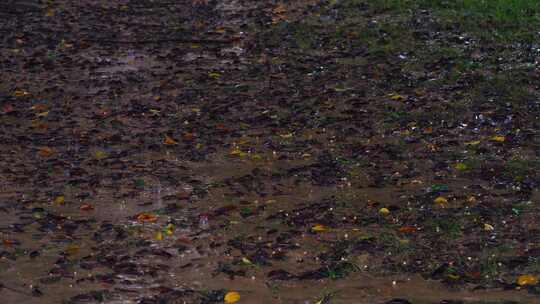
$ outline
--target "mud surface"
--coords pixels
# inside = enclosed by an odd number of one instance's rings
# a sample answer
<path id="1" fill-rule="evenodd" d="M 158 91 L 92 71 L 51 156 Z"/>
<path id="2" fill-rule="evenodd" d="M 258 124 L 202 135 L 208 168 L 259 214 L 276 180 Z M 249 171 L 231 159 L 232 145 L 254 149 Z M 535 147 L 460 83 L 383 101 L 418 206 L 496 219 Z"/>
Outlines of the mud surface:
<path id="1" fill-rule="evenodd" d="M 29 1 L 5 1 L 0 6 L 2 42 L 0 50 L 0 171 L 0 295 L 3 303 L 222 303 L 227 292 L 237 291 L 245 303 L 539 303 L 540 237 L 538 226 L 539 180 L 538 95 L 540 74 L 524 54 L 507 63 L 490 60 L 502 46 L 484 49 L 472 38 L 465 44 L 452 29 L 438 29 L 427 11 L 420 14 L 424 22 L 408 24 L 418 33 L 417 43 L 425 48 L 406 53 L 381 51 L 381 40 L 406 40 L 376 27 L 390 17 L 359 1 L 294 1 L 276 4 L 272 1 Z M 449 55 L 436 53 L 441 44 L 449 44 L 485 68 L 464 71 L 451 83 L 432 84 L 449 75 Z M 514 95 L 488 80 L 507 64 L 524 81 L 519 83 L 525 106 L 509 105 Z M 512 57 L 523 50 L 507 48 Z"/>

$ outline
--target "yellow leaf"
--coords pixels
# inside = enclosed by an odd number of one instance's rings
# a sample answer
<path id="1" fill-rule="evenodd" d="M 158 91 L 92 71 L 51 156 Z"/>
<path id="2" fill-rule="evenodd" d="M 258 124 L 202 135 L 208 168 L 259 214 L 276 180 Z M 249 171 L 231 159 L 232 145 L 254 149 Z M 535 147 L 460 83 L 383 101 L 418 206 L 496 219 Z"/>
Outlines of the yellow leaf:
<path id="1" fill-rule="evenodd" d="M 380 215 L 388 215 L 390 212 L 391 211 L 387 208 L 384 207 L 380 209 L 379 212 Z"/>
<path id="2" fill-rule="evenodd" d="M 174 231 L 175 227 L 174 224 L 170 223 L 166 226 L 165 231 L 167 235 L 172 235 Z"/>
<path id="3" fill-rule="evenodd" d="M 288 134 L 283 134 L 279 135 L 280 137 L 285 139 L 287 138 L 291 138 L 293 137 L 293 133 L 286 133 Z"/>
<path id="4" fill-rule="evenodd" d="M 221 77 L 221 73 L 217 72 L 212 72 L 208 73 L 208 76 L 213 78 L 217 78 Z"/>
<path id="5" fill-rule="evenodd" d="M 404 101 L 407 99 L 404 96 L 394 93 L 390 94 L 389 95 L 390 99 L 396 101 Z"/>
<path id="6" fill-rule="evenodd" d="M 94 158 L 98 160 L 100 160 L 108 157 L 108 155 L 105 151 L 99 150 L 98 150 L 94 152 Z"/>
<path id="7" fill-rule="evenodd" d="M 251 158 L 254 160 L 261 160 L 262 158 L 262 156 L 258 154 L 255 154 L 251 155 Z"/>
<path id="8" fill-rule="evenodd" d="M 54 201 L 55 204 L 60 205 L 64 204 L 65 200 L 65 197 L 62 195 L 58 196 L 57 196 Z"/>
<path id="9" fill-rule="evenodd" d="M 317 232 L 324 232 L 328 230 L 329 229 L 325 226 L 320 224 L 318 224 L 314 225 L 311 229 L 312 231 Z"/>
<path id="10" fill-rule="evenodd" d="M 229 304 L 238 302 L 240 299 L 240 295 L 238 292 L 232 291 L 231 292 L 227 292 L 224 297 L 224 302 Z"/>
<path id="11" fill-rule="evenodd" d="M 481 143 L 481 141 L 477 140 L 475 141 L 470 141 L 465 143 L 465 145 L 469 145 L 473 146 L 477 145 Z"/>
<path id="12" fill-rule="evenodd" d="M 247 156 L 247 153 L 242 151 L 238 148 L 233 149 L 230 153 L 231 156 L 234 156 L 243 157 Z"/>
<path id="13" fill-rule="evenodd" d="M 71 244 L 66 247 L 65 252 L 69 255 L 74 255 L 78 253 L 80 249 L 81 248 L 77 245 L 75 244 Z"/>
<path id="14" fill-rule="evenodd" d="M 448 204 L 448 200 L 445 198 L 441 196 L 440 196 L 436 198 L 435 197 L 434 203 L 435 203 L 442 206 L 446 206 Z"/>
<path id="15" fill-rule="evenodd" d="M 172 138 L 166 135 L 164 140 L 164 144 L 167 145 L 176 145 L 177 143 L 177 141 L 176 141 Z"/>
<path id="16" fill-rule="evenodd" d="M 525 274 L 518 277 L 517 281 L 518 285 L 522 286 L 529 285 L 534 285 L 538 284 L 538 278 L 534 276 L 529 274 Z"/>
<path id="17" fill-rule="evenodd" d="M 484 230 L 487 231 L 493 231 L 494 229 L 495 228 L 491 225 L 487 223 L 484 223 Z"/>
<path id="18" fill-rule="evenodd" d="M 16 90 L 15 92 L 14 90 L 13 96 L 18 98 L 21 97 L 26 97 L 30 96 L 30 93 L 24 90 Z"/>
<path id="19" fill-rule="evenodd" d="M 243 263 L 247 265 L 251 265 L 253 264 L 248 258 L 244 257 L 243 256 L 242 261 Z"/>
<path id="20" fill-rule="evenodd" d="M 455 165 L 455 169 L 459 171 L 464 171 L 468 169 L 468 166 L 466 164 L 462 163 L 458 163 Z"/>
<path id="21" fill-rule="evenodd" d="M 504 142 L 506 140 L 505 136 L 500 135 L 496 135 L 490 138 L 492 141 L 499 142 Z"/>
<path id="22" fill-rule="evenodd" d="M 48 116 L 49 112 L 50 111 L 46 111 L 38 113 L 35 115 L 39 117 L 44 117 Z"/>
<path id="23" fill-rule="evenodd" d="M 163 241 L 163 235 L 161 231 L 159 231 L 155 234 L 155 238 L 154 236 L 155 240 L 161 241 L 162 239 Z"/>

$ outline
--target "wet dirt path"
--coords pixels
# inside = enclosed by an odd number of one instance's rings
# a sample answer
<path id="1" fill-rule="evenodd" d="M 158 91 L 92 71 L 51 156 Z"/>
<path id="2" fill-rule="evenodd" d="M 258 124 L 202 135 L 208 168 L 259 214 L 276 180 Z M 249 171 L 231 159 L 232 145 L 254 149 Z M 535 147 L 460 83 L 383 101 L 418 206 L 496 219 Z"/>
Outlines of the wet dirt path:
<path id="1" fill-rule="evenodd" d="M 497 286 L 475 291 L 476 281 L 455 288 L 425 274 L 423 258 L 410 251 L 409 241 L 429 249 L 432 244 L 423 245 L 422 237 L 403 236 L 418 228 L 401 229 L 397 236 L 386 225 L 411 226 L 414 219 L 398 213 L 414 207 L 429 186 L 441 180 L 421 159 L 415 164 L 422 175 L 401 173 L 410 169 L 392 158 L 396 151 L 379 149 L 395 140 L 376 129 L 379 120 L 362 107 L 373 97 L 361 95 L 369 81 L 357 80 L 351 94 L 346 97 L 333 88 L 347 75 L 328 75 L 321 66 L 335 59 L 313 54 L 321 63 L 290 62 L 287 49 L 265 48 L 253 24 L 265 30 L 285 21 L 293 23 L 319 4 L 314 1 L 281 4 L 246 1 L 95 1 L 39 3 L 31 0 L 13 6 L 13 16 L 5 20 L 2 26 L 16 33 L 3 48 L 2 115 L 0 234 L 3 244 L 0 253 L 0 295 L 6 303 L 222 303 L 226 291 L 239 291 L 242 303 L 316 303 L 328 295 L 333 303 L 380 303 L 403 297 L 414 303 L 438 303 L 447 298 L 471 302 L 504 300 L 533 304 L 539 297 L 521 290 Z M 389 271 L 393 253 L 401 263 L 418 262 L 418 270 Z M 455 178 L 446 191 L 459 190 L 470 180 Z M 360 149 L 365 158 L 353 163 L 343 158 Z M 380 214 L 383 207 L 396 216 L 393 220 Z M 357 121 L 352 125 L 331 125 L 352 118 Z M 30 20 L 21 31 L 21 13 Z M 503 200 L 510 194 L 502 190 L 495 199 Z M 325 85 L 317 85 L 312 77 L 323 77 Z M 534 217 L 519 219 L 524 226 Z M 300 69 L 306 78 L 295 79 Z M 399 180 L 389 185 L 382 180 Z"/>

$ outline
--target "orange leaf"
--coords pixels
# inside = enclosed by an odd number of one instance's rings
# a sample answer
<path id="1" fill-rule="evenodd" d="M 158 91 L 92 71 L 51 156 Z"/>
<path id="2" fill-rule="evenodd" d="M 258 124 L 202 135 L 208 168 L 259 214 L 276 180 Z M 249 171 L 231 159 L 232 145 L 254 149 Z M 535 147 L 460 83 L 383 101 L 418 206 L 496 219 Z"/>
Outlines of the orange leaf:
<path id="1" fill-rule="evenodd" d="M 195 139 L 195 135 L 192 133 L 187 132 L 183 134 L 183 139 L 186 141 L 191 141 Z"/>
<path id="2" fill-rule="evenodd" d="M 217 123 L 215 127 L 216 129 L 217 130 L 226 132 L 230 131 L 229 130 L 225 124 L 219 123 L 218 124 Z"/>
<path id="3" fill-rule="evenodd" d="M 144 212 L 141 213 L 137 215 L 137 220 L 140 222 L 153 222 L 157 221 L 157 217 L 156 215 Z"/>
<path id="4" fill-rule="evenodd" d="M 417 232 L 418 229 L 416 227 L 412 226 L 403 226 L 398 229 L 399 232 L 404 233 L 412 233 Z"/>
<path id="5" fill-rule="evenodd" d="M 51 156 L 54 152 L 51 148 L 47 147 L 43 147 L 39 149 L 38 154 L 42 157 L 47 157 Z"/>
<path id="6" fill-rule="evenodd" d="M 539 281 L 537 277 L 534 276 L 529 274 L 525 274 L 518 277 L 517 281 L 518 285 L 522 286 L 529 285 L 534 285 L 538 284 Z"/>
<path id="7" fill-rule="evenodd" d="M 12 247 L 15 243 L 15 241 L 8 239 L 4 239 L 2 242 L 5 247 Z"/>
<path id="8" fill-rule="evenodd" d="M 177 141 L 170 137 L 166 135 L 165 137 L 164 144 L 167 145 L 176 145 L 177 143 Z"/>

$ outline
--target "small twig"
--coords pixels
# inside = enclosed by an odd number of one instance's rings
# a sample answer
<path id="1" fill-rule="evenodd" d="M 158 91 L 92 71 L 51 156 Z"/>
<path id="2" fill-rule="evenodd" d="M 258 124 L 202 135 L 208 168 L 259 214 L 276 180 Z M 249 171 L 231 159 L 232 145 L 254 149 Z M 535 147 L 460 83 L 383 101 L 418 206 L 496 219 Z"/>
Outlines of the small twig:
<path id="1" fill-rule="evenodd" d="M 2 283 L 0 283 L 0 290 L 3 289 L 4 289 L 17 293 L 31 297 L 33 296 L 32 294 L 15 288 L 7 286 Z"/>

